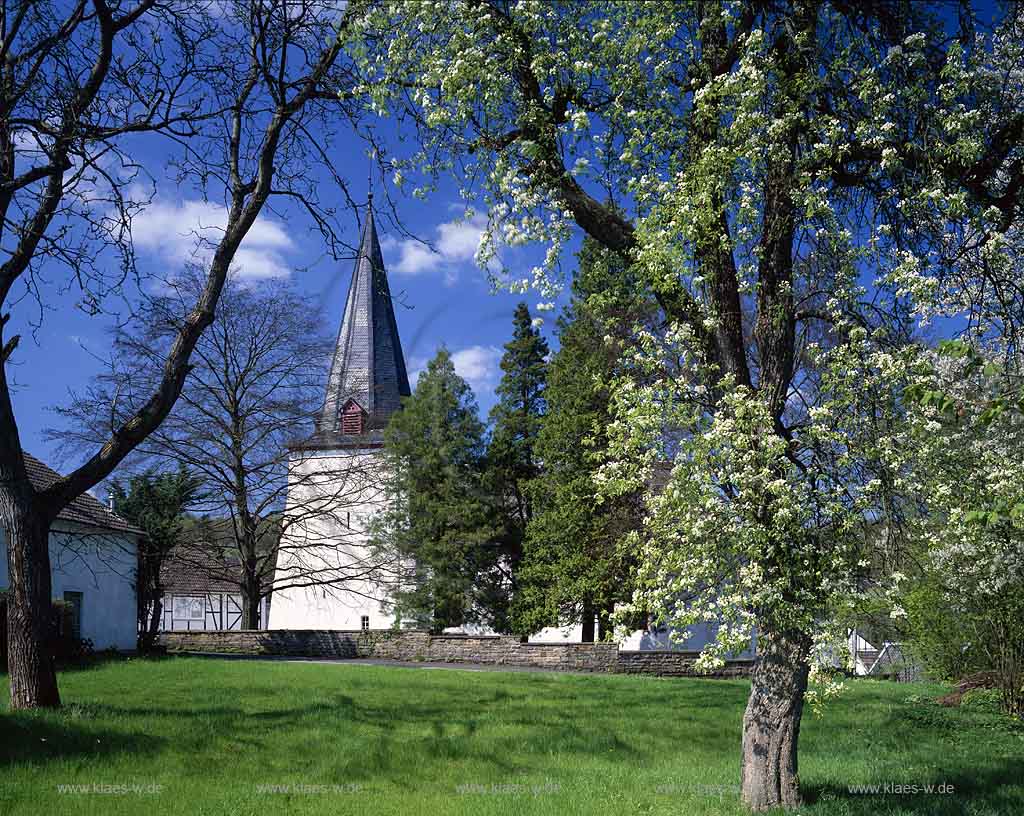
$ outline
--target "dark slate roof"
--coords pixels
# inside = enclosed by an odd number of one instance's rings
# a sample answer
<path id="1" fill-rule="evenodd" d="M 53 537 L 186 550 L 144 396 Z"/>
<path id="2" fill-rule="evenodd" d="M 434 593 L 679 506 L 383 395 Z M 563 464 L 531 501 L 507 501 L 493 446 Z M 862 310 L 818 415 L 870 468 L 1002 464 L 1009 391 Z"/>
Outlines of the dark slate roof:
<path id="1" fill-rule="evenodd" d="M 143 535 L 143 531 L 116 514 L 100 501 L 88 493 L 83 493 L 63 509 L 58 515 L 58 519 L 108 530 Z M 23 453 L 28 478 L 37 491 L 45 489 L 61 478 L 58 473 L 28 453 Z"/>
<path id="2" fill-rule="evenodd" d="M 346 441 L 341 434 L 341 412 L 350 399 L 356 401 L 367 414 L 366 431 L 371 432 L 385 427 L 391 415 L 400 408 L 401 398 L 411 393 L 391 296 L 374 219 L 371 200 L 367 213 L 330 370 L 325 400 L 313 442 Z"/>

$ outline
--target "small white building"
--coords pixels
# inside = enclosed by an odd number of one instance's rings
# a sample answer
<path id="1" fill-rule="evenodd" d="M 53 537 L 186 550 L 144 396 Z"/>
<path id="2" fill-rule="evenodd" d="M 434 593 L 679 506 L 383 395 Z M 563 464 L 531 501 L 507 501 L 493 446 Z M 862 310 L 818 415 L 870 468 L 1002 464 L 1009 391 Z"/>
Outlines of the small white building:
<path id="1" fill-rule="evenodd" d="M 880 648 L 868 642 L 857 630 L 851 630 L 848 636 L 849 662 L 853 675 L 860 676 L 887 677 L 903 681 L 921 680 L 923 673 L 919 664 L 904 648 L 902 644 L 885 640 Z"/>
<path id="2" fill-rule="evenodd" d="M 201 549 L 185 547 L 173 553 L 161 568 L 161 583 L 164 593 L 161 600 L 161 631 L 238 630 L 242 629 L 243 599 L 240 590 L 240 571 L 237 561 L 224 556 L 218 557 Z M 259 601 L 258 628 L 266 628 L 270 608 L 269 581 L 265 586 L 268 593 Z"/>
<path id="3" fill-rule="evenodd" d="M 89 494 L 84 494 L 70 503 L 59 515 L 51 528 L 49 549 L 53 598 L 67 602 L 72 608 L 72 627 L 75 635 L 91 641 L 94 649 L 135 650 L 137 643 L 137 605 L 135 584 L 138 544 L 143 532 L 112 512 L 101 502 Z M 26 453 L 24 457 L 29 478 L 36 489 L 46 488 L 61 476 L 37 459 Z M 0 530 L 0 591 L 9 588 L 7 542 Z"/>

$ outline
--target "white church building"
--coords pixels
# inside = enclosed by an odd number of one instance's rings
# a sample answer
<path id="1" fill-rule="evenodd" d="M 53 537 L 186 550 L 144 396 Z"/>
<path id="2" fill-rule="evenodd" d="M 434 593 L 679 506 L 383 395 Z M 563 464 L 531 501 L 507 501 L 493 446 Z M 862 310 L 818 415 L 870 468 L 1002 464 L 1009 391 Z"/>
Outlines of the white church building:
<path id="1" fill-rule="evenodd" d="M 400 409 L 402 398 L 411 395 L 396 319 L 371 205 L 366 216 L 329 375 L 325 402 L 313 436 L 292 448 L 289 465 L 289 487 L 269 621 L 270 629 L 384 629 L 393 627 L 396 618 L 384 608 L 387 598 L 381 565 L 373 562 L 367 545 L 369 521 L 380 508 L 383 432 L 392 414 Z"/>
<path id="2" fill-rule="evenodd" d="M 268 628 L 346 630 L 392 628 L 397 621 L 386 607 L 387 566 L 374 563 L 368 548 L 368 524 L 383 502 L 381 483 L 383 432 L 392 414 L 400 409 L 402 398 L 411 394 L 394 310 L 370 201 L 333 355 L 324 406 L 313 435 L 291 449 L 285 529 L 281 540 Z M 699 650 L 714 637 L 714 625 L 694 627 L 685 643 L 676 645 L 666 630 L 635 631 L 621 643 L 624 649 L 647 650 L 679 649 Z M 581 642 L 581 624 L 561 629 L 547 629 L 530 638 L 531 642 Z"/>

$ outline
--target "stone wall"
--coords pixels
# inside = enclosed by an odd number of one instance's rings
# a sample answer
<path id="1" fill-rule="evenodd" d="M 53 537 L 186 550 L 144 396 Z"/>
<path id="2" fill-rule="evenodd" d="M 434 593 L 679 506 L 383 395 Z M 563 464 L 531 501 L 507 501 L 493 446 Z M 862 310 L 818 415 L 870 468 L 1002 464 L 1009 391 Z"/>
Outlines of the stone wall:
<path id="1" fill-rule="evenodd" d="M 697 654 L 692 652 L 656 651 L 620 651 L 616 645 L 604 643 L 523 643 L 515 636 L 495 636 L 433 635 L 419 631 L 258 630 L 254 631 L 180 631 L 163 633 L 162 640 L 169 652 L 211 653 L 326 658 L 370 658 L 417 662 L 473 663 L 534 667 L 557 671 L 576 671 L 680 676 L 697 675 L 693 668 Z M 716 677 L 747 676 L 752 665 L 750 660 L 731 661 Z"/>
<path id="2" fill-rule="evenodd" d="M 622 650 L 617 653 L 617 672 L 627 674 L 647 674 L 661 676 L 706 676 L 719 678 L 740 677 L 749 676 L 753 667 L 754 659 L 740 659 L 727 661 L 725 666 L 711 674 L 701 675 L 694 668 L 699 652 L 687 651 L 628 651 Z"/>
<path id="3" fill-rule="evenodd" d="M 165 632 L 161 634 L 161 641 L 170 652 L 204 652 L 224 654 L 346 658 L 354 658 L 360 656 L 357 646 L 359 632 L 351 632 L 327 630 L 197 630 Z"/>

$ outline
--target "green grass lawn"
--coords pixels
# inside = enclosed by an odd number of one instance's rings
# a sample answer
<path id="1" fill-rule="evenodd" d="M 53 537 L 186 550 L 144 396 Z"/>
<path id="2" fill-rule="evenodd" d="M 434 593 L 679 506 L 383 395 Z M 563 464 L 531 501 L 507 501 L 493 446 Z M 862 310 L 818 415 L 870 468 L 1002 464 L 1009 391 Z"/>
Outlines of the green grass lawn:
<path id="1" fill-rule="evenodd" d="M 745 682 L 527 673 L 490 673 L 361 666 L 171 658 L 107 663 L 61 674 L 64 711 L 13 715 L 7 709 L 6 677 L 0 684 L 0 814 L 370 814 L 685 814 L 738 814 L 739 730 L 747 689 Z M 940 686 L 858 681 L 819 718 L 807 714 L 801 739 L 801 774 L 810 814 L 1024 814 L 1024 730 L 985 708 L 945 709 L 931 702 Z M 851 795 L 851 784 L 953 785 L 955 793 Z M 60 786 L 98 786 L 106 792 L 60 792 Z M 287 793 L 266 789 L 267 785 L 288 786 Z"/>

